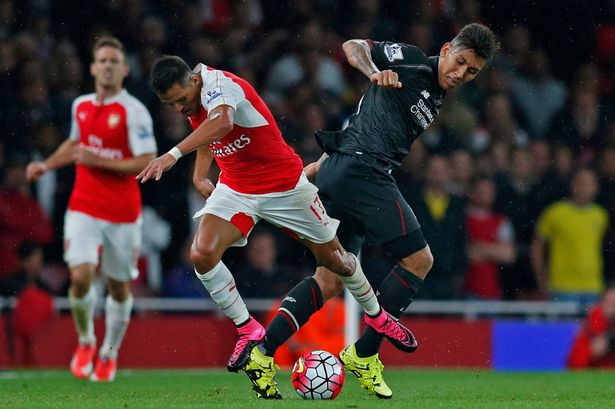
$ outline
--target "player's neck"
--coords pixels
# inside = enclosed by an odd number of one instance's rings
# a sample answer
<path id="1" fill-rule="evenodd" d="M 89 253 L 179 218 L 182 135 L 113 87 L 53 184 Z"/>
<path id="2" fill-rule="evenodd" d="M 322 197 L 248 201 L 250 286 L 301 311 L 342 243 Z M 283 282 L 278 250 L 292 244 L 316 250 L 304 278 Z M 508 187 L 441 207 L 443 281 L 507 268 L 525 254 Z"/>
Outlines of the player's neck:
<path id="1" fill-rule="evenodd" d="M 96 85 L 96 98 L 98 102 L 102 102 L 117 95 L 121 92 L 123 88 L 121 84 L 118 86 L 111 87 L 107 87 Z"/>

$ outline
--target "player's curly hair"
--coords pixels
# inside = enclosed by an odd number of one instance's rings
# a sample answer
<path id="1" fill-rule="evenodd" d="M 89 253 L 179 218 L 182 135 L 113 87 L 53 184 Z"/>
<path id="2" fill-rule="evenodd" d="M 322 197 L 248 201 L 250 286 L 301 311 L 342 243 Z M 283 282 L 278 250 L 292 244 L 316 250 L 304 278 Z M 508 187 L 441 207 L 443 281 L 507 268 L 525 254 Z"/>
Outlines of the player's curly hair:
<path id="1" fill-rule="evenodd" d="M 177 56 L 172 56 L 166 55 L 156 60 L 152 68 L 150 74 L 150 87 L 156 94 L 160 95 L 165 93 L 176 83 L 183 85 L 185 85 L 192 74 L 192 71 L 185 61 L 181 58 Z"/>
<path id="2" fill-rule="evenodd" d="M 488 60 L 492 58 L 499 49 L 499 43 L 493 32 L 487 27 L 478 23 L 471 23 L 462 28 L 452 41 L 452 48 L 457 50 L 470 49 L 474 51 L 478 57 Z"/>

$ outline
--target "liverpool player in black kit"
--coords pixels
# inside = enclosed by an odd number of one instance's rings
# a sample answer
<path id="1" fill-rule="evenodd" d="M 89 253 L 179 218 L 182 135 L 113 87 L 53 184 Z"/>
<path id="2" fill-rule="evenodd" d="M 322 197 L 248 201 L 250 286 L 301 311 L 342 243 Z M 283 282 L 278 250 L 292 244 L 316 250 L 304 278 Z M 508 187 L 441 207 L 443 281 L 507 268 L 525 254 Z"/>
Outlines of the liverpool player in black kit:
<path id="1" fill-rule="evenodd" d="M 378 288 L 378 298 L 384 309 L 397 318 L 405 311 L 419 290 L 433 263 L 433 258 L 412 210 L 400 193 L 391 173 L 408 153 L 413 142 L 434 120 L 446 91 L 473 80 L 497 50 L 497 41 L 489 28 L 479 24 L 469 24 L 461 29 L 455 38 L 442 46 L 439 56 L 428 57 L 419 49 L 408 44 L 362 40 L 350 40 L 344 43 L 343 48 L 349 63 L 368 77 L 372 83 L 359 103 L 355 114 L 351 116 L 348 127 L 340 132 L 318 131 L 315 136 L 325 153 L 319 161 L 306 167 L 307 174 L 315 178 L 320 197 L 330 215 L 341 221 L 337 236 L 348 251 L 358 254 L 366 237 L 383 245 L 399 261 Z M 339 293 L 343 287 L 334 274 L 319 267 L 316 273 L 296 286 L 284 300 L 277 315 L 269 326 L 264 341 L 255 347 L 269 357 L 328 299 Z M 377 355 L 383 337 L 368 327 L 358 341 L 342 350 L 339 356 L 346 369 L 354 373 L 367 391 L 381 398 L 391 398 L 392 392 L 383 379 L 383 366 Z M 417 345 L 416 340 L 412 340 L 415 350 Z"/>

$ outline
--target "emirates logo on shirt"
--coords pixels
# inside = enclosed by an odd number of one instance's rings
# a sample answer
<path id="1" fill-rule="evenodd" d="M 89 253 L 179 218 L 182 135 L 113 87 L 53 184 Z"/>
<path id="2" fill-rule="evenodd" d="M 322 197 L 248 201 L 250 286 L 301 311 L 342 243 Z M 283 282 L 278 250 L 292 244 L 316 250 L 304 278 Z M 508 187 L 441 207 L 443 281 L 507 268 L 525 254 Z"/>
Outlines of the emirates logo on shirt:
<path id="1" fill-rule="evenodd" d="M 247 135 L 242 135 L 230 143 L 224 144 L 217 142 L 212 143 L 209 147 L 214 156 L 219 157 L 224 157 L 232 155 L 236 153 L 241 149 L 245 147 L 250 144 L 251 140 Z"/>

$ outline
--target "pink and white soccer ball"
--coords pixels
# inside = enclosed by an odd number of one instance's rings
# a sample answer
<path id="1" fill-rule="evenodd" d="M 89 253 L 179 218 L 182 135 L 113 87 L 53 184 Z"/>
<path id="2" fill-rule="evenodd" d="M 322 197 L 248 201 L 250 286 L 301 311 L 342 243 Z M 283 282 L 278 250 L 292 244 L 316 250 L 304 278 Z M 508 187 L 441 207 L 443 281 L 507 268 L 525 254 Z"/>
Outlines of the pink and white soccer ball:
<path id="1" fill-rule="evenodd" d="M 342 365 L 336 357 L 327 351 L 317 350 L 305 354 L 297 360 L 293 367 L 292 372 L 291 379 L 293 387 L 300 397 L 305 399 L 318 400 L 334 399 L 341 392 L 343 385 L 345 376 L 345 372 Z"/>

